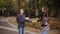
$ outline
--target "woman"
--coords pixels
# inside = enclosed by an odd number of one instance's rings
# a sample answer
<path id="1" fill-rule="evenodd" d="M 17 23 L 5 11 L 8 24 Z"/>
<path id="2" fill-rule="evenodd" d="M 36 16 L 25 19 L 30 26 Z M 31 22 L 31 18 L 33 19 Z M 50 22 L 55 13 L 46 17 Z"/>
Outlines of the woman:
<path id="1" fill-rule="evenodd" d="M 18 26 L 19 34 L 24 34 L 24 33 L 25 21 L 31 22 L 35 22 L 34 21 L 28 20 L 29 19 L 25 17 L 24 10 L 23 9 L 19 9 L 18 13 L 17 14 L 17 20 Z"/>
<path id="2" fill-rule="evenodd" d="M 48 9 L 47 6 L 43 6 L 41 9 L 42 11 L 41 15 L 37 16 L 38 18 L 39 16 L 39 20 L 36 21 L 41 21 L 42 23 L 43 19 L 44 13 L 48 13 Z"/>
<path id="3" fill-rule="evenodd" d="M 43 14 L 43 18 L 41 27 L 42 31 L 42 34 L 48 34 L 49 26 L 48 22 L 49 24 L 49 19 L 47 13 L 47 8 L 48 7 L 44 8 L 45 13 Z"/>

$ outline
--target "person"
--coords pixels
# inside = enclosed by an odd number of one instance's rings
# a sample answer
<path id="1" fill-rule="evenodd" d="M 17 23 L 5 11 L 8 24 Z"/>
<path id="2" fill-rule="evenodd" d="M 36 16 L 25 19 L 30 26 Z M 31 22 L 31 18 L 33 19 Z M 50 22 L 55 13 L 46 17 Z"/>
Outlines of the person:
<path id="1" fill-rule="evenodd" d="M 40 19 L 36 21 L 40 22 L 38 21 L 43 21 L 43 19 L 44 13 L 48 13 L 48 9 L 47 6 L 43 6 L 41 9 L 42 11 L 41 15 L 37 16 L 37 17 Z"/>
<path id="2" fill-rule="evenodd" d="M 43 19 L 44 24 L 41 25 L 42 33 L 43 34 L 48 34 L 49 28 L 50 28 L 49 25 L 49 17 L 48 19 L 47 14 L 44 14 Z"/>
<path id="3" fill-rule="evenodd" d="M 17 20 L 18 26 L 19 34 L 24 34 L 24 29 L 26 20 L 28 22 L 35 22 L 31 20 L 29 20 L 28 16 L 26 19 L 24 12 L 24 10 L 23 9 L 19 9 L 18 13 L 17 14 Z"/>
<path id="4" fill-rule="evenodd" d="M 42 9 L 42 13 L 39 17 L 39 20 L 36 21 L 41 21 L 41 26 L 42 34 L 48 34 L 49 27 L 48 20 L 49 22 L 48 13 L 48 9 L 50 9 L 46 6 L 43 6 Z"/>
<path id="5" fill-rule="evenodd" d="M 46 6 L 42 7 L 42 12 L 44 12 L 41 23 L 42 25 L 41 26 L 42 34 L 48 34 L 49 29 L 50 27 L 49 28 L 49 23 L 48 12 L 48 8 L 49 7 Z"/>

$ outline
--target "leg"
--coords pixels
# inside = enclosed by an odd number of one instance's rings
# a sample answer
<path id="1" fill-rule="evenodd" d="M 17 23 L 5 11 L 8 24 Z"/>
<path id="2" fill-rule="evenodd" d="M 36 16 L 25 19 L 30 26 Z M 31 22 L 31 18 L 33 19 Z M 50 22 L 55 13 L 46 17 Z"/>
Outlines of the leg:
<path id="1" fill-rule="evenodd" d="M 24 34 L 24 28 L 22 28 L 22 34 Z"/>
<path id="2" fill-rule="evenodd" d="M 41 33 L 44 34 L 48 34 L 48 30 L 45 30 Z"/>
<path id="3" fill-rule="evenodd" d="M 24 34 L 24 28 L 20 27 L 22 28 L 19 28 L 19 34 Z"/>

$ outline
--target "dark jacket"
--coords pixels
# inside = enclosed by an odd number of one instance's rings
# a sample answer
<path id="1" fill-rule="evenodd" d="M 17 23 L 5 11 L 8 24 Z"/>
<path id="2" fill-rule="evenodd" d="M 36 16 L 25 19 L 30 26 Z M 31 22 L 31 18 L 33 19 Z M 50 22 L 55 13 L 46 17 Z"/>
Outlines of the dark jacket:
<path id="1" fill-rule="evenodd" d="M 43 20 L 44 12 L 42 12 L 41 15 L 38 16 L 39 20 L 37 21 L 42 21 Z"/>
<path id="2" fill-rule="evenodd" d="M 31 20 L 25 20 L 25 15 L 23 15 L 17 14 L 17 18 L 18 28 L 23 27 L 24 29 L 25 25 L 25 21 L 32 22 Z"/>

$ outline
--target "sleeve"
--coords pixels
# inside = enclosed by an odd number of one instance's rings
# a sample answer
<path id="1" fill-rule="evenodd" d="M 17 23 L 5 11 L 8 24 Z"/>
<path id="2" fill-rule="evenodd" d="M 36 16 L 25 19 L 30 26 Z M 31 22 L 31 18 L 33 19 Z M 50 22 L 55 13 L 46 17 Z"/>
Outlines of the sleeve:
<path id="1" fill-rule="evenodd" d="M 19 19 L 17 18 L 19 18 L 18 14 L 16 18 L 17 22 L 18 23 L 19 23 Z"/>
<path id="2" fill-rule="evenodd" d="M 42 21 L 44 13 L 43 11 L 40 16 L 39 14 L 39 20 L 37 21 Z"/>
<path id="3" fill-rule="evenodd" d="M 26 20 L 26 22 L 32 22 L 32 20 Z"/>
<path id="4" fill-rule="evenodd" d="M 42 20 L 40 19 L 36 21 L 38 21 L 38 22 Z"/>
<path id="5" fill-rule="evenodd" d="M 39 20 L 37 20 L 38 22 L 42 20 L 43 14 L 42 14 L 38 16 Z"/>
<path id="6" fill-rule="evenodd" d="M 24 20 L 27 22 L 31 22 L 33 21 L 28 19 L 30 18 Z M 25 16 L 25 18 L 26 18 L 26 17 Z"/>
<path id="7" fill-rule="evenodd" d="M 32 22 L 32 20 L 27 19 L 29 20 L 27 20 L 25 19 L 26 22 Z M 26 15 L 24 15 L 25 17 L 26 19 Z"/>
<path id="8" fill-rule="evenodd" d="M 23 20 L 25 19 L 21 19 L 21 17 L 18 13 L 17 16 L 17 22 L 18 24 L 25 21 Z"/>

